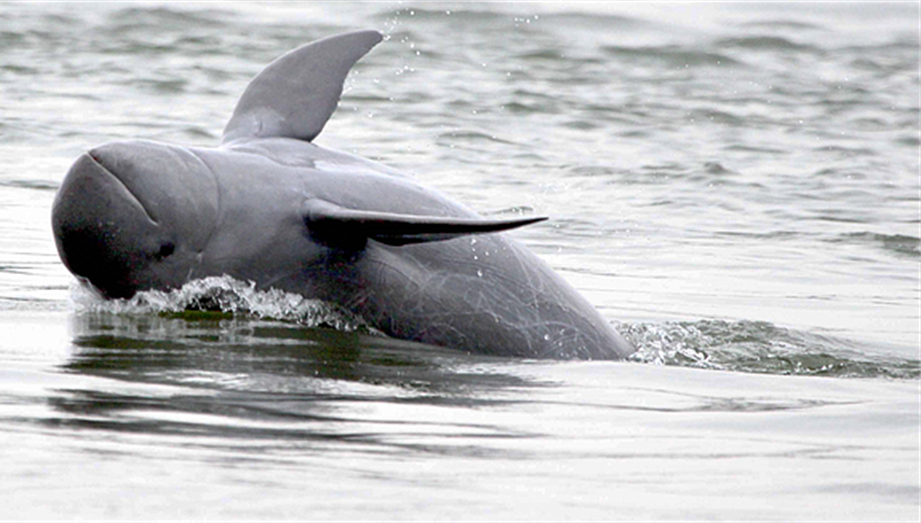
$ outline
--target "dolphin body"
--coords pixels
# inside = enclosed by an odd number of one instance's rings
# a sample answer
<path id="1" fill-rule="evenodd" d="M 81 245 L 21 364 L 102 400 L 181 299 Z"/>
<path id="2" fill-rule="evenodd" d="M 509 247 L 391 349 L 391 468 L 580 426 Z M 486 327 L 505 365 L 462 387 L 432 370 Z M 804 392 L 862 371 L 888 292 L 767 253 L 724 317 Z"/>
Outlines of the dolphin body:
<path id="1" fill-rule="evenodd" d="M 194 148 L 138 140 L 106 143 L 82 155 L 70 169 L 55 199 L 51 221 L 59 254 L 70 271 L 109 298 L 127 298 L 142 290 L 178 288 L 192 279 L 223 275 L 254 282 L 258 288 L 275 288 L 342 306 L 390 336 L 484 354 L 538 358 L 619 359 L 635 349 L 576 291 L 539 258 L 501 231 L 540 221 L 546 218 L 484 219 L 471 210 L 381 164 L 311 144 L 337 106 L 345 78 L 355 62 L 383 38 L 377 31 L 362 31 L 330 37 L 302 46 L 276 59 L 251 81 L 238 103 L 217 148 Z"/>

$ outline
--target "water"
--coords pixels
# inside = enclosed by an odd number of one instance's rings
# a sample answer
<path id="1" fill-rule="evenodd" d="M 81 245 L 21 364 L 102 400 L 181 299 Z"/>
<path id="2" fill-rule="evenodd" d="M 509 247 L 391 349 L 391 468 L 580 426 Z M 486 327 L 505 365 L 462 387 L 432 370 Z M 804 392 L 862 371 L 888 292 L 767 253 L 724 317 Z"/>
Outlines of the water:
<path id="1" fill-rule="evenodd" d="M 921 377 L 921 182 L 919 178 L 919 11 L 915 4 L 697 4 L 693 5 L 409 4 L 28 4 L 0 4 L 0 448 L 3 515 L 9 518 L 622 519 L 730 519 L 917 520 L 920 512 L 919 381 Z M 385 162 L 489 215 L 526 207 L 553 219 L 513 233 L 564 275 L 641 349 L 629 362 L 560 363 L 480 357 L 388 339 L 347 314 L 298 297 L 256 292 L 244 282 L 210 279 L 172 294 L 150 293 L 128 302 L 102 302 L 75 283 L 57 259 L 49 224 L 50 204 L 68 166 L 87 148 L 105 141 L 136 137 L 212 147 L 248 79 L 278 54 L 312 39 L 357 28 L 378 28 L 389 35 L 352 73 L 340 108 L 317 142 Z"/>

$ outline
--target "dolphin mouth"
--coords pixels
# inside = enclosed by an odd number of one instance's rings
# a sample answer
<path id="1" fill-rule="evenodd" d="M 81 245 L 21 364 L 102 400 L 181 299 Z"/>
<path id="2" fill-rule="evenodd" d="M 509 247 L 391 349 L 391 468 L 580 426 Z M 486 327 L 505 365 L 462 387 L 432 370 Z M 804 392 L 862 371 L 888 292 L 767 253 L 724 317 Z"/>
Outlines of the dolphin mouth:
<path id="1" fill-rule="evenodd" d="M 155 216 L 151 213 L 148 207 L 144 205 L 143 201 L 132 191 L 128 185 L 111 170 L 105 166 L 98 154 L 94 154 L 92 150 L 83 155 L 90 160 L 100 171 L 112 179 L 117 182 L 118 186 L 124 190 L 126 198 L 142 212 L 152 224 L 159 226 L 159 222 Z"/>

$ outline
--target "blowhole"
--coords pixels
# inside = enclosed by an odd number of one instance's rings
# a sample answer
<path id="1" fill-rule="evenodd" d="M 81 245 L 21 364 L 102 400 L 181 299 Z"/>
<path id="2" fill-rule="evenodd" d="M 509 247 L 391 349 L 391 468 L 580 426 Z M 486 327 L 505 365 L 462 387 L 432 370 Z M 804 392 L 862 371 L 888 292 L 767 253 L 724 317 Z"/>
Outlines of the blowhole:
<path id="1" fill-rule="evenodd" d="M 156 260 L 161 260 L 166 258 L 173 254 L 175 250 L 175 245 L 171 242 L 165 242 L 161 244 L 159 249 L 155 256 Z"/>

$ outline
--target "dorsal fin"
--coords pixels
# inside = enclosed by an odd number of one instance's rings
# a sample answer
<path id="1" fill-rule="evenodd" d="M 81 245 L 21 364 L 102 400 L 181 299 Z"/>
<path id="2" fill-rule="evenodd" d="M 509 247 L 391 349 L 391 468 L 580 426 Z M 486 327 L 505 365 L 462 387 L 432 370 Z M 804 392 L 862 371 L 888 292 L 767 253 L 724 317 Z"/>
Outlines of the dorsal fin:
<path id="1" fill-rule="evenodd" d="M 382 35 L 376 31 L 360 31 L 330 37 L 313 42 L 288 52 L 271 63 L 250 82 L 237 104 L 232 115 L 223 132 L 222 144 L 249 137 L 285 137 L 311 141 L 319 134 L 337 106 L 346 76 L 356 61 L 382 40 Z"/>
<path id="2" fill-rule="evenodd" d="M 370 238 L 385 244 L 397 246 L 418 243 L 447 240 L 467 235 L 497 232 L 515 228 L 546 220 L 543 216 L 508 219 L 490 219 L 426 216 L 348 209 L 324 200 L 310 199 L 305 202 L 303 211 L 304 221 L 311 235 L 319 241 L 330 246 L 348 248 L 361 247 Z"/>

